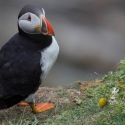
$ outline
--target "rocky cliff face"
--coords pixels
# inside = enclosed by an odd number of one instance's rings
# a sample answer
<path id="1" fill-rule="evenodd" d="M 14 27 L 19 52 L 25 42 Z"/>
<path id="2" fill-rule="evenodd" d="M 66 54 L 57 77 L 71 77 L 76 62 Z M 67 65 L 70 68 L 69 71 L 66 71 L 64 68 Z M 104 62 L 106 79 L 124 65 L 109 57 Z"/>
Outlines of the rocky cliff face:
<path id="1" fill-rule="evenodd" d="M 47 80 L 45 81 L 45 85 L 47 81 L 48 84 L 54 83 L 63 85 L 66 83 L 71 83 L 71 82 L 79 79 L 84 80 L 84 76 L 91 73 L 97 72 L 100 74 L 106 73 L 108 71 L 114 69 L 119 61 L 125 57 L 125 1 L 123 0 L 94 0 L 70 0 L 66 1 L 52 0 L 30 0 L 30 4 L 36 4 L 42 6 L 46 11 L 46 16 L 53 26 L 55 30 L 56 38 L 59 44 L 60 48 L 60 54 L 57 62 L 53 69 L 50 73 Z M 17 31 L 17 15 L 20 10 L 24 5 L 29 4 L 29 0 L 21 1 L 14 0 L 12 1 L 8 1 L 0 0 L 0 40 L 1 46 L 8 41 L 10 37 L 14 35 Z M 53 79 L 54 76 L 54 81 Z"/>

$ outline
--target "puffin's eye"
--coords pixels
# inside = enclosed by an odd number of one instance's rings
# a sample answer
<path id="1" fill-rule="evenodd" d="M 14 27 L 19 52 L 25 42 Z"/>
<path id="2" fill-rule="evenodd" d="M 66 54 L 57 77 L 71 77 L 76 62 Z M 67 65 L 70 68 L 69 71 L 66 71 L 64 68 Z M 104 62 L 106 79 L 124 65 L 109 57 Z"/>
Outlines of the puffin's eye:
<path id="1" fill-rule="evenodd" d="M 29 15 L 27 19 L 29 21 L 31 21 L 31 16 Z"/>

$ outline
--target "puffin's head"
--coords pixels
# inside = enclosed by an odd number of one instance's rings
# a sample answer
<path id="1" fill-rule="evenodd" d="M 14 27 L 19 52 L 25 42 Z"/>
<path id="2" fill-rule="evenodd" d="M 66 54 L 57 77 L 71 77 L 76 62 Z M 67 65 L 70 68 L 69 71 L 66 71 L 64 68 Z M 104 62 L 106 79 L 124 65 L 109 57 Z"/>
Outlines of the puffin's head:
<path id="1" fill-rule="evenodd" d="M 47 35 L 54 36 L 54 32 L 52 27 L 51 25 L 45 17 L 45 12 L 43 8 L 38 6 L 33 5 L 29 4 L 31 5 L 27 5 L 23 7 L 18 16 L 18 23 L 19 29 L 20 29 L 24 32 L 30 34 L 41 34 L 41 33 L 45 35 Z"/>

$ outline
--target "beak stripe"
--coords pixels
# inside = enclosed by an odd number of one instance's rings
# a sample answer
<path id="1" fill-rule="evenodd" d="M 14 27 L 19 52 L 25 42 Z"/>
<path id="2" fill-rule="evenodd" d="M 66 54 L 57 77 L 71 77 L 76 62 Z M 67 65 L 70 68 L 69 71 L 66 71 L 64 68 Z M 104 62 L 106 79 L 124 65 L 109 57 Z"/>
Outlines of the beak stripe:
<path id="1" fill-rule="evenodd" d="M 42 28 L 41 29 L 43 33 L 47 33 L 48 32 L 47 29 L 45 21 L 42 19 Z"/>
<path id="2" fill-rule="evenodd" d="M 46 17 L 42 14 L 41 16 L 40 14 L 40 24 L 42 28 L 42 22 L 43 18 L 44 18 Z"/>
<path id="3" fill-rule="evenodd" d="M 56 35 L 54 33 L 54 31 L 51 25 L 47 19 L 46 20 L 45 15 L 41 14 L 40 17 L 40 21 L 41 31 L 44 35 L 48 35 L 52 36 Z"/>

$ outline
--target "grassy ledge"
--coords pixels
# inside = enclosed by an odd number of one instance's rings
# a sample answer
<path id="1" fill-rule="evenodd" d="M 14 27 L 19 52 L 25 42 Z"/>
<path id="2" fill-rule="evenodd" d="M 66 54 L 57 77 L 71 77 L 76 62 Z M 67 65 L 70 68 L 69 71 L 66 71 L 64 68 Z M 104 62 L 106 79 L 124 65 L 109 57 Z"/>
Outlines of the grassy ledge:
<path id="1" fill-rule="evenodd" d="M 59 88 L 54 88 L 40 87 L 36 95 L 37 102 L 42 102 L 40 101 L 46 102 L 50 101 L 54 103 L 55 103 L 55 108 L 49 111 L 47 111 L 43 113 L 33 115 L 30 108 L 28 107 L 24 107 L 24 108 L 16 106 L 6 110 L 0 111 L 0 125 L 7 125 L 12 123 L 14 125 L 124 125 L 125 121 L 125 60 L 122 60 L 119 65 L 115 72 L 110 71 L 112 72 L 110 72 L 106 75 L 101 78 L 94 80 L 96 81 L 85 82 L 81 82 L 79 81 L 70 86 L 66 88 L 58 87 Z M 104 97 L 107 101 L 107 105 L 99 106 L 99 100 Z"/>

